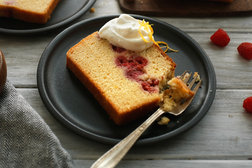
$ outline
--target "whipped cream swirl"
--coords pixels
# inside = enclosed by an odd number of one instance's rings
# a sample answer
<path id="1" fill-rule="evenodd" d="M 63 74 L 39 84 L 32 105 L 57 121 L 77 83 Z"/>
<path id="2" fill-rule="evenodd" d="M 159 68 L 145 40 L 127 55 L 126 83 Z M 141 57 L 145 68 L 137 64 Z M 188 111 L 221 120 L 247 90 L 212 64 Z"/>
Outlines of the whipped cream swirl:
<path id="1" fill-rule="evenodd" d="M 150 38 L 149 35 L 148 31 L 145 30 L 144 27 L 141 27 L 141 34 L 143 35 L 143 39 L 141 36 L 139 32 L 139 28 L 140 26 L 139 21 L 141 20 L 138 20 L 126 14 L 122 14 L 117 18 L 113 19 L 106 23 L 99 31 L 99 36 L 102 38 L 106 39 L 112 44 L 119 47 L 138 52 L 142 51 L 148 48 L 153 45 L 153 43 Z M 143 40 L 145 39 L 146 41 Z"/>

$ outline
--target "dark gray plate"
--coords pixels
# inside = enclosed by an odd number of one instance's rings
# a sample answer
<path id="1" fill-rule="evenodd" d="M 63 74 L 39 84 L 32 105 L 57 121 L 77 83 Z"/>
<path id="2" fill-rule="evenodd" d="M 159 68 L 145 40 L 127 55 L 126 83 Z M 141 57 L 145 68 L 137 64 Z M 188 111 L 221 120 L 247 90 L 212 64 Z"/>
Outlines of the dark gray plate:
<path id="1" fill-rule="evenodd" d="M 89 10 L 96 0 L 61 0 L 53 12 L 51 16 L 51 19 L 45 24 L 39 24 L 29 23 L 17 20 L 16 19 L 6 18 L 1 17 L 0 20 L 0 32 L 4 33 L 15 34 L 32 34 L 37 33 L 44 32 L 56 29 L 71 22 L 79 17 Z"/>
<path id="2" fill-rule="evenodd" d="M 101 142 L 112 143 L 118 142 L 136 128 L 144 119 L 122 126 L 117 126 L 111 121 L 106 113 L 89 92 L 75 77 L 66 67 L 66 52 L 83 38 L 97 30 L 108 21 L 117 16 L 107 16 L 86 20 L 78 23 L 70 27 L 55 37 L 42 54 L 38 67 L 37 74 L 38 86 L 41 97 L 46 106 L 51 113 L 65 125 L 77 133 Z M 181 74 L 184 70 L 195 71 L 199 72 L 203 81 L 202 87 L 199 91 L 190 107 L 181 115 L 176 117 L 168 115 L 171 121 L 167 126 L 160 126 L 155 123 L 143 134 L 137 143 L 145 144 L 166 139 L 176 135 L 190 128 L 198 122 L 206 114 L 212 103 L 214 98 L 216 87 L 216 79 L 213 67 L 207 55 L 193 39 L 177 28 L 161 21 L 141 16 L 133 15 L 135 18 L 144 19 L 154 25 L 154 32 L 155 40 L 159 40 L 167 42 L 173 48 L 179 50 L 179 53 L 169 53 L 170 57 L 177 63 L 176 74 Z"/>

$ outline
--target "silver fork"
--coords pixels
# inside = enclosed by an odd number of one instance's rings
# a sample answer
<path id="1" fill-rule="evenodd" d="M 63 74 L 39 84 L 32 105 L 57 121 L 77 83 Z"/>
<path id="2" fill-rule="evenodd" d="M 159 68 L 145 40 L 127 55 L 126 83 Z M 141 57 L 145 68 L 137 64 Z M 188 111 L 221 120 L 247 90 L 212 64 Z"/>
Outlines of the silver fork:
<path id="1" fill-rule="evenodd" d="M 130 134 L 118 143 L 112 148 L 99 158 L 91 167 L 92 168 L 112 168 L 116 166 L 138 139 L 147 128 L 157 119 L 163 114 L 167 111 L 164 111 L 160 108 L 155 112 L 143 123 Z M 195 93 L 193 97 L 179 106 L 171 112 L 168 112 L 169 113 L 177 116 L 178 115 L 185 111 L 185 110 L 189 105 L 193 99 L 197 92 L 201 84 L 201 80 L 199 80 L 197 84 L 192 91 Z M 186 71 L 179 77 L 185 82 L 183 83 L 187 83 L 191 77 L 191 73 L 189 73 Z M 194 75 L 192 80 L 188 85 L 189 89 L 191 89 L 194 84 L 195 84 L 197 80 L 197 76 L 195 75 Z"/>

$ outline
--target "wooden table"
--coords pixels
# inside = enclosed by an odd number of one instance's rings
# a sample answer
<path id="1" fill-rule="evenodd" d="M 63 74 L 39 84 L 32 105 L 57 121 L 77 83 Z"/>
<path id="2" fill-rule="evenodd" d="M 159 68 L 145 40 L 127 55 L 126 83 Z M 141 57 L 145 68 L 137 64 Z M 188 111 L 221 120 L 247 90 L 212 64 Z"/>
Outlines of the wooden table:
<path id="1" fill-rule="evenodd" d="M 195 39 L 207 53 L 213 64 L 217 75 L 217 90 L 215 99 L 207 115 L 194 127 L 188 131 L 171 139 L 156 144 L 134 147 L 117 167 L 129 168 L 152 167 L 160 168 L 167 167 L 199 168 L 204 167 L 227 167 L 232 168 L 252 166 L 252 115 L 245 112 L 242 106 L 243 100 L 247 97 L 252 95 L 252 61 L 247 61 L 240 57 L 237 52 L 237 46 L 242 42 L 247 41 L 252 42 L 252 16 L 245 16 L 241 17 L 207 18 L 158 18 L 183 30 Z M 60 31 L 43 35 L 22 37 L 24 36 L 6 35 L 0 34 L 0 46 L 5 54 L 8 67 L 8 78 L 31 105 L 44 119 L 58 137 L 63 145 L 71 154 L 74 161 L 78 167 L 88 167 L 100 156 L 113 146 L 99 143 L 77 135 L 57 121 L 49 112 L 44 105 L 38 93 L 36 77 L 36 73 L 38 62 L 43 51 L 47 45 Z M 116 0 L 97 0 L 94 6 L 95 13 L 87 13 L 76 21 L 99 16 L 122 13 Z M 229 33 L 231 40 L 230 44 L 225 48 L 220 48 L 210 43 L 209 36 L 220 27 L 224 29 Z"/>

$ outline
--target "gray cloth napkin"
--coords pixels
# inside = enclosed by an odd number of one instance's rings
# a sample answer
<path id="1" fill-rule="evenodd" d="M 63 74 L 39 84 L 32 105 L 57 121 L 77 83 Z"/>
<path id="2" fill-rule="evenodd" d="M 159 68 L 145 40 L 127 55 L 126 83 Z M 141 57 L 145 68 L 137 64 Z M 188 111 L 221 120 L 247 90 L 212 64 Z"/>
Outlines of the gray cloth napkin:
<path id="1" fill-rule="evenodd" d="M 40 116 L 26 101 L 16 90 L 12 84 L 8 80 L 3 91 L 0 95 L 0 168 L 27 168 L 32 167 L 38 168 L 42 167 L 51 168 L 63 168 L 74 167 L 70 156 L 67 152 L 61 145 L 58 139 L 48 126 Z"/>

